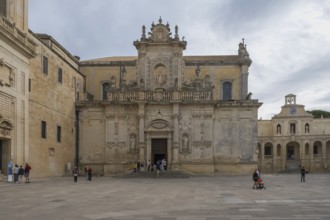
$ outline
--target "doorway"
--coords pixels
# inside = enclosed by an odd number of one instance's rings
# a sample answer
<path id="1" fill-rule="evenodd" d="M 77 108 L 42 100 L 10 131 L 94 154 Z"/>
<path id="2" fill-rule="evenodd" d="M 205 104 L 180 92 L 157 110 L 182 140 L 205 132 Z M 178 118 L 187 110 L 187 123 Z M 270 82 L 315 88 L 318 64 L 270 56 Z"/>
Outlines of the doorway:
<path id="1" fill-rule="evenodd" d="M 167 139 L 152 139 L 151 142 L 152 149 L 151 154 L 151 163 L 154 164 L 159 160 L 165 159 L 167 162 Z"/>
<path id="2" fill-rule="evenodd" d="M 2 169 L 3 171 L 2 166 L 2 159 L 3 161 L 2 156 L 2 140 L 0 140 L 0 171 L 3 172 Z"/>
<path id="3" fill-rule="evenodd" d="M 1 173 L 7 175 L 8 167 L 8 163 L 10 160 L 10 140 L 4 139 L 0 139 L 0 167 Z"/>

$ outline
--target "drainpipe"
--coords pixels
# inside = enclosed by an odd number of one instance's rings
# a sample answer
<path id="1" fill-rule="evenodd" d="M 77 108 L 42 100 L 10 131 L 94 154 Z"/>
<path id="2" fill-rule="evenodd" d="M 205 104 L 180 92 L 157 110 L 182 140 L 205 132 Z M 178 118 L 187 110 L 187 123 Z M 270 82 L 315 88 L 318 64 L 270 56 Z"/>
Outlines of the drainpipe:
<path id="1" fill-rule="evenodd" d="M 75 151 L 75 165 L 78 169 L 79 161 L 79 111 L 77 107 L 76 107 L 75 111 L 76 121 L 76 136 L 75 134 L 76 138 Z"/>

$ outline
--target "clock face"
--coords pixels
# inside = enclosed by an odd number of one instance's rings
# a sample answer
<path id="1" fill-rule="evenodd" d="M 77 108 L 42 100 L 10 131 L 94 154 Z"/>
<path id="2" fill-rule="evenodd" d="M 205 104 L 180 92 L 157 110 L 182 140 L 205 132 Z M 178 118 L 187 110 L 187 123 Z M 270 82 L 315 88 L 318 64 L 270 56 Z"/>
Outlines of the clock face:
<path id="1" fill-rule="evenodd" d="M 289 112 L 290 112 L 291 115 L 298 113 L 297 112 L 296 108 L 290 108 Z"/>

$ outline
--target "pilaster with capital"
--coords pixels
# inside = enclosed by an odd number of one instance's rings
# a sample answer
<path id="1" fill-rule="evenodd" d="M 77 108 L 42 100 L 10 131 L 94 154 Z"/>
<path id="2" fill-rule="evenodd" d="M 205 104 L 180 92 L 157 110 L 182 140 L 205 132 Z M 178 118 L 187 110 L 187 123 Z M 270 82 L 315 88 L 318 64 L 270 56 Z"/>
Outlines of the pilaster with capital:
<path id="1" fill-rule="evenodd" d="M 144 135 L 145 117 L 145 104 L 143 103 L 139 103 L 139 122 L 139 160 L 141 161 L 145 161 L 145 145 L 144 143 L 145 139 Z"/>
<path id="2" fill-rule="evenodd" d="M 179 104 L 173 104 L 173 136 L 172 153 L 172 157 L 173 161 L 172 162 L 173 164 L 177 164 L 178 163 L 179 153 Z"/>

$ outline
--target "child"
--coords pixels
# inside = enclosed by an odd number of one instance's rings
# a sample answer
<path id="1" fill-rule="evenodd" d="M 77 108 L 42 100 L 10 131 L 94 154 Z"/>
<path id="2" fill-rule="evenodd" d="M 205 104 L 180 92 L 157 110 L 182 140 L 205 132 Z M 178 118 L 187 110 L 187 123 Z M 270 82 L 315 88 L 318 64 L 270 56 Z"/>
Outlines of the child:
<path id="1" fill-rule="evenodd" d="M 260 177 L 257 181 L 257 185 L 256 189 L 266 189 L 264 185 L 264 183 L 263 183 L 261 178 Z"/>

